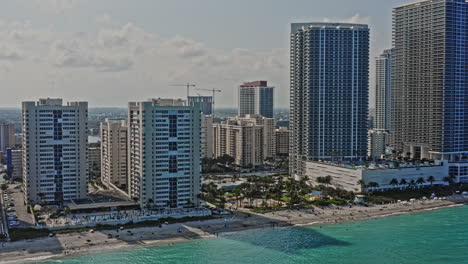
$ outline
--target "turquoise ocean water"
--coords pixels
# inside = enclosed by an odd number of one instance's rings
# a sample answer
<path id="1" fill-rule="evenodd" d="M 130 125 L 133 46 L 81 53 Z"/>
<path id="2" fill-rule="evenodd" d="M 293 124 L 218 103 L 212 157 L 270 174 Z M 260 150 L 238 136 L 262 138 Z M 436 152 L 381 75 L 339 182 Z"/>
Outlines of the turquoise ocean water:
<path id="1" fill-rule="evenodd" d="M 221 263 L 287 264 L 304 263 L 323 264 L 327 263 L 356 264 L 378 263 L 383 264 L 433 264 L 468 263 L 468 206 L 464 206 L 408 215 L 397 216 L 361 222 L 324 226 L 286 228 L 273 230 L 254 231 L 248 231 L 232 234 L 228 234 L 216 239 L 206 240 L 196 240 L 174 245 L 135 249 L 126 251 L 85 256 L 56 260 L 50 260 L 44 263 L 87 264 L 91 263 L 108 264 L 127 264 L 136 263 L 140 264 L 159 263 L 163 264 L 182 263 L 198 263 L 202 264 Z"/>

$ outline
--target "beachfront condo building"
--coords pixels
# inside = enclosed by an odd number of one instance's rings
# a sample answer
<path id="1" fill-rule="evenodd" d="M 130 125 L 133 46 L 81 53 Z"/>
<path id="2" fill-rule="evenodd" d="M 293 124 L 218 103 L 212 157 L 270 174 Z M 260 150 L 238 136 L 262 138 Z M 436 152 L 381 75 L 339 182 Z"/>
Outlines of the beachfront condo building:
<path id="1" fill-rule="evenodd" d="M 392 50 L 385 50 L 381 55 L 376 58 L 375 63 L 376 84 L 375 97 L 375 117 L 373 120 L 373 126 L 368 135 L 368 156 L 374 159 L 383 157 L 385 154 L 389 135 L 389 131 L 391 127 L 391 108 L 392 86 Z"/>
<path id="2" fill-rule="evenodd" d="M 10 123 L 1 123 L 0 126 L 0 152 L 4 152 L 5 151 L 9 148 L 14 148 L 16 144 L 15 132 L 15 128 L 14 124 Z"/>
<path id="3" fill-rule="evenodd" d="M 62 99 L 52 99 L 48 98 L 33 102 L 22 102 L 22 115 L 23 175 L 25 203 L 32 204 L 46 202 L 60 205 L 69 200 L 87 198 L 88 182 L 87 144 L 88 140 L 88 102 L 70 102 L 63 106 Z"/>
<path id="4" fill-rule="evenodd" d="M 103 184 L 111 188 L 124 190 L 127 191 L 128 183 L 128 127 L 125 120 L 105 119 L 105 121 L 100 123 L 101 145 L 101 180 Z"/>
<path id="5" fill-rule="evenodd" d="M 329 159 L 354 160 L 367 157 L 368 111 L 369 68 L 369 29 L 367 25 L 359 24 L 335 23 L 292 23 L 291 28 L 290 73 L 290 172 L 293 177 L 300 177 L 304 175 L 304 162 L 308 160 L 325 160 Z"/>
<path id="6" fill-rule="evenodd" d="M 260 115 L 269 118 L 273 118 L 273 109 L 274 87 L 267 86 L 267 81 L 256 81 L 252 82 L 247 82 L 239 86 L 238 99 L 238 116 L 251 115 Z"/>
<path id="7" fill-rule="evenodd" d="M 128 119 L 129 133 L 128 138 L 129 158 L 129 184 L 128 192 L 130 197 L 138 202 L 142 208 L 153 207 L 162 209 L 194 207 L 199 205 L 200 181 L 200 164 L 201 148 L 200 144 L 201 122 L 201 112 L 199 107 L 193 106 L 187 106 L 186 101 L 178 99 L 153 99 L 148 101 L 138 102 L 130 102 L 128 108 Z"/>
<path id="8" fill-rule="evenodd" d="M 247 115 L 240 117 L 232 117 L 221 123 L 217 123 L 213 124 L 214 134 L 214 157 L 220 157 L 224 155 L 228 155 L 234 158 L 236 164 L 242 167 L 262 166 L 265 159 L 274 157 L 276 152 L 275 137 L 275 123 L 274 119 L 265 117 L 258 115 Z"/>
<path id="9" fill-rule="evenodd" d="M 392 85 L 392 49 L 386 50 L 379 56 L 375 60 L 375 74 L 376 78 L 375 91 L 375 115 L 374 124 L 373 128 L 379 130 L 390 130 L 391 124 L 391 107 Z"/>
<path id="10" fill-rule="evenodd" d="M 421 159 L 449 160 L 450 164 L 450 176 L 455 177 L 457 181 L 468 182 L 468 124 L 468 82 L 466 78 L 468 74 L 468 43 L 466 39 L 468 32 L 468 3 L 464 0 L 425 0 L 396 7 L 393 12 L 393 65 L 392 126 L 392 145 L 396 151 L 412 158 Z"/>
<path id="11" fill-rule="evenodd" d="M 393 12 L 393 66 L 392 131 L 393 145 L 395 149 L 409 155 L 413 158 L 430 158 L 451 160 L 458 159 L 468 154 L 468 84 L 468 61 L 466 57 L 468 53 L 468 43 L 466 39 L 468 32 L 468 3 L 464 0 L 425 0 L 396 7 Z"/>

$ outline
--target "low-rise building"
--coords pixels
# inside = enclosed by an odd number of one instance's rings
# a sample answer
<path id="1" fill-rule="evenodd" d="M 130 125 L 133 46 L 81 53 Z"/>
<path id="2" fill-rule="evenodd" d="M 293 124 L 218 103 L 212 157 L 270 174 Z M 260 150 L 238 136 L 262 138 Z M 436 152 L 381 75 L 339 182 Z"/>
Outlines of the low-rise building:
<path id="1" fill-rule="evenodd" d="M 214 132 L 214 157 L 220 157 L 227 154 L 235 159 L 235 163 L 243 167 L 255 166 L 259 166 L 263 165 L 264 160 L 275 156 L 276 150 L 274 128 L 274 119 L 270 118 L 266 118 L 258 115 L 246 115 L 242 117 L 236 117 L 230 118 L 224 122 L 213 124 Z"/>
<path id="2" fill-rule="evenodd" d="M 414 163 L 394 161 L 386 161 L 378 163 L 355 165 L 349 163 L 305 161 L 305 168 L 306 176 L 309 178 L 310 184 L 314 186 L 322 184 L 317 179 L 321 177 L 331 176 L 331 181 L 330 186 L 339 189 L 356 192 L 369 191 L 373 190 L 377 191 L 393 189 L 397 188 L 401 189 L 411 187 L 416 187 L 438 184 L 445 184 L 444 177 L 449 176 L 449 163 L 446 161 L 436 161 L 431 163 L 427 162 L 418 164 Z"/>

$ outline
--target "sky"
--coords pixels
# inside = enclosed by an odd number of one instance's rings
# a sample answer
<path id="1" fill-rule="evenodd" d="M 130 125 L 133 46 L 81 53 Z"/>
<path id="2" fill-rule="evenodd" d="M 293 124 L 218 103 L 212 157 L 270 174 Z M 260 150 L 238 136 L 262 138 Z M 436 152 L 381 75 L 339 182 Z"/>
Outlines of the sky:
<path id="1" fill-rule="evenodd" d="M 275 107 L 284 108 L 289 107 L 289 38 L 290 22 L 348 22 L 369 24 L 371 32 L 370 104 L 374 103 L 374 57 L 391 46 L 391 26 L 392 8 L 412 0 L 145 0 L 0 0 L 0 107 L 20 107 L 22 101 L 29 101 L 44 97 L 60 97 L 67 101 L 88 101 L 90 107 L 126 107 L 129 101 L 141 101 L 156 97 L 183 98 L 187 95 L 184 87 L 170 86 L 174 84 L 195 83 L 197 89 L 222 89 L 221 93 L 216 94 L 216 107 L 235 107 L 237 103 L 237 87 L 245 81 L 266 80 L 275 88 Z M 211 92 L 192 89 L 191 94 L 211 95 Z"/>

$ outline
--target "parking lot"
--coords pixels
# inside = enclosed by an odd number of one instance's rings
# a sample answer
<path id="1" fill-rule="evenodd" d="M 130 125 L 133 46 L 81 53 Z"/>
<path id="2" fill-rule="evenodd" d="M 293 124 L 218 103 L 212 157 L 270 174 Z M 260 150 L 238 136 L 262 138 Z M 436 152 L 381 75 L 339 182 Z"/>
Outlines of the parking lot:
<path id="1" fill-rule="evenodd" d="M 28 227 L 32 225 L 33 221 L 32 214 L 27 213 L 27 208 L 24 204 L 23 199 L 23 194 L 21 191 L 21 185 L 16 185 L 10 184 L 8 189 L 4 193 L 4 200 L 5 204 L 4 204 L 7 215 L 7 219 L 9 227 Z"/>
<path id="2" fill-rule="evenodd" d="M 0 196 L 1 194 L 0 201 L 0 234 L 1 234 L 5 237 L 7 237 L 7 218 L 4 209 L 4 204 L 3 197 L 4 199 L 3 193 L 4 192 L 0 191 Z"/>

